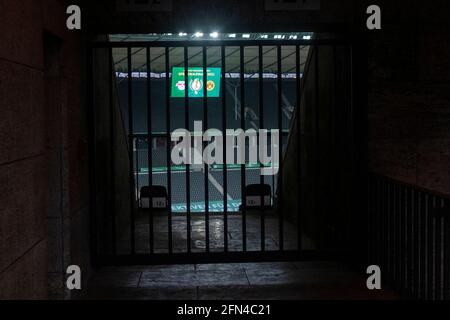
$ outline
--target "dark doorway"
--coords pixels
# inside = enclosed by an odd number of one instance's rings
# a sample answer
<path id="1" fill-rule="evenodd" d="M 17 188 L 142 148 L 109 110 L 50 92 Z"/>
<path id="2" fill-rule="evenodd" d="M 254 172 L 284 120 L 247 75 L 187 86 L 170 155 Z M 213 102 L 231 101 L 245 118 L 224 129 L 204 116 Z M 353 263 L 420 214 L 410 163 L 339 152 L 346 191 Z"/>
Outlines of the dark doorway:
<path id="1" fill-rule="evenodd" d="M 93 148 L 95 155 L 92 162 L 94 250 L 99 261 L 105 263 L 170 263 L 290 260 L 334 257 L 348 250 L 350 238 L 348 230 L 350 208 L 343 205 L 337 214 L 331 213 L 334 204 L 349 201 L 352 188 L 339 183 L 350 180 L 342 174 L 341 169 L 351 169 L 355 162 L 353 101 L 352 46 L 351 41 L 333 38 L 321 39 L 312 34 L 299 32 L 282 34 L 224 34 L 218 39 L 202 40 L 198 34 L 126 35 L 111 35 L 109 41 L 93 43 L 91 52 Z M 199 150 L 201 162 L 175 164 L 173 151 L 182 138 L 190 142 L 192 154 Z M 205 163 L 205 152 L 213 142 L 218 144 L 210 156 L 220 160 L 210 164 Z M 272 157 L 270 162 L 260 161 L 262 144 Z M 270 130 L 265 144 L 260 143 L 261 129 Z M 237 133 L 241 129 L 246 133 L 240 145 Z M 184 129 L 189 136 L 180 137 L 179 129 Z M 236 155 L 231 159 L 226 159 L 232 150 Z M 233 144 L 220 143 L 229 139 Z M 256 150 L 256 159 L 250 155 Z M 239 154 L 245 154 L 239 163 Z"/>

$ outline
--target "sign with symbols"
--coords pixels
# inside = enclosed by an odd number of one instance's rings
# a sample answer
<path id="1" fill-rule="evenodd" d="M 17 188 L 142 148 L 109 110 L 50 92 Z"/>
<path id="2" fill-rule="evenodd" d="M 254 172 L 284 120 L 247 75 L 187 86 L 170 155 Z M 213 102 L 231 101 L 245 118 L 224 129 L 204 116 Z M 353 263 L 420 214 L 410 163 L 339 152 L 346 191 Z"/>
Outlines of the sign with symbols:
<path id="1" fill-rule="evenodd" d="M 173 0 L 116 0 L 116 10 L 126 12 L 140 12 L 138 11 L 147 12 L 171 12 L 173 9 Z"/>
<path id="2" fill-rule="evenodd" d="M 265 0 L 265 11 L 289 11 L 310 10 L 320 10 L 320 0 Z"/>
<path id="3" fill-rule="evenodd" d="M 188 69 L 188 96 L 191 98 L 199 98 L 204 96 L 204 85 L 203 67 L 192 67 Z M 182 67 L 173 67 L 172 80 L 171 97 L 178 98 L 184 98 L 185 96 L 186 85 L 185 80 L 185 69 Z M 207 97 L 220 97 L 220 92 L 221 68 L 207 68 L 206 89 L 207 93 Z"/>

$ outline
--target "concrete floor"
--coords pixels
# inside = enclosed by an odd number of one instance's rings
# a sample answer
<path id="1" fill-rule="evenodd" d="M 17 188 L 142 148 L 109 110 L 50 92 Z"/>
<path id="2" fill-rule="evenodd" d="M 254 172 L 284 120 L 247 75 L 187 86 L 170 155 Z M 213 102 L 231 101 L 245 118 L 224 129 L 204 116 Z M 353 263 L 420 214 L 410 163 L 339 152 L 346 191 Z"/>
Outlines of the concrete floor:
<path id="1" fill-rule="evenodd" d="M 388 291 L 371 291 L 366 288 L 366 277 L 353 272 L 338 262 L 276 262 L 270 263 L 190 264 L 186 265 L 107 267 L 97 271 L 82 298 L 89 299 L 176 299 L 201 300 L 210 299 L 216 300 L 229 299 L 391 299 L 396 297 Z M 172 217 L 173 247 L 174 253 L 186 252 L 187 234 L 186 215 L 175 215 Z M 148 214 L 141 211 L 136 217 L 136 253 L 149 253 L 149 233 Z M 154 217 L 154 240 L 156 253 L 167 253 L 168 235 L 167 214 L 159 214 Z M 193 214 L 191 225 L 191 244 L 193 253 L 205 251 L 205 224 L 204 215 Z M 230 251 L 242 251 L 242 217 L 238 214 L 230 214 L 227 233 Z M 247 217 L 247 245 L 249 251 L 257 251 L 261 249 L 260 235 L 261 227 L 259 214 L 250 212 Z M 223 251 L 224 228 L 222 215 L 210 215 L 210 251 Z M 266 218 L 266 250 L 279 250 L 278 220 L 277 216 L 268 214 Z M 297 228 L 285 220 L 284 235 L 284 249 L 297 249 Z M 125 232 L 118 242 L 118 254 L 130 253 L 129 233 Z M 303 249 L 314 249 L 314 243 L 302 234 Z"/>
<path id="2" fill-rule="evenodd" d="M 386 290 L 372 291 L 368 290 L 365 285 L 365 277 L 351 271 L 341 264 L 336 262 L 282 262 L 278 263 L 244 263 L 148 266 L 106 267 L 98 271 L 91 280 L 89 287 L 85 292 L 83 299 L 150 299 L 154 300 L 163 299 L 210 300 L 261 299 L 267 300 L 285 299 L 396 299 L 395 295 Z"/>
<path id="3" fill-rule="evenodd" d="M 261 214 L 257 212 L 248 212 L 246 219 L 247 251 L 261 251 Z M 149 253 L 149 222 L 148 213 L 140 210 L 135 217 L 135 225 L 136 253 L 142 254 Z M 168 253 L 168 218 L 167 213 L 154 214 L 154 247 L 155 253 Z M 172 216 L 172 237 L 174 253 L 187 252 L 187 222 L 186 215 L 178 214 Z M 224 219 L 223 214 L 211 214 L 209 220 L 210 252 L 224 252 Z M 205 218 L 204 214 L 193 213 L 191 217 L 191 247 L 193 252 L 205 252 L 206 245 L 205 226 Z M 242 216 L 238 213 L 233 213 L 228 215 L 228 225 L 227 234 L 229 251 L 242 251 Z M 279 221 L 278 216 L 266 211 L 265 224 L 265 250 L 278 250 L 280 241 L 279 232 Z M 284 220 L 284 250 L 297 250 L 297 227 L 288 221 Z M 131 250 L 129 230 L 127 229 L 118 240 L 118 252 L 120 254 L 129 254 Z M 302 249 L 315 249 L 314 243 L 306 235 L 302 234 Z"/>

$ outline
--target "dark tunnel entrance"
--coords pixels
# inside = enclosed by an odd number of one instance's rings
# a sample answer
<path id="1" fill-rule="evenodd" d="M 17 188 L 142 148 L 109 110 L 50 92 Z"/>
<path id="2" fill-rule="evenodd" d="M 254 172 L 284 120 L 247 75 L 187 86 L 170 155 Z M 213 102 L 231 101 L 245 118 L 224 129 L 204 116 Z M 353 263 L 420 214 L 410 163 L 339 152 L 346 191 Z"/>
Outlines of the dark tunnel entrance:
<path id="1" fill-rule="evenodd" d="M 205 41 L 200 34 L 111 35 L 108 41 L 91 43 L 91 71 L 92 153 L 91 179 L 93 204 L 93 245 L 96 261 L 103 264 L 133 264 L 288 260 L 333 258 L 347 254 L 351 250 L 353 238 L 351 230 L 357 210 L 353 200 L 358 180 L 356 170 L 358 163 L 356 113 L 354 87 L 352 40 L 332 37 L 324 39 L 312 33 L 293 32 L 278 34 L 225 34 Z"/>

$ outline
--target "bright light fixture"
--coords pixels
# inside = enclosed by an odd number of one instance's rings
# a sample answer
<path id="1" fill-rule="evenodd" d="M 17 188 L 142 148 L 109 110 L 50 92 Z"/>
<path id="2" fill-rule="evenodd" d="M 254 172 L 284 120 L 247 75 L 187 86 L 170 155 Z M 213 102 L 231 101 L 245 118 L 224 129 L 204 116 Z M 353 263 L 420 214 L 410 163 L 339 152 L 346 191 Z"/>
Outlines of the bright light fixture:
<path id="1" fill-rule="evenodd" d="M 187 33 L 181 32 L 179 34 L 180 37 L 187 36 Z"/>
<path id="2" fill-rule="evenodd" d="M 268 35 L 267 34 L 263 34 L 259 37 L 262 39 L 268 39 Z"/>
<path id="3" fill-rule="evenodd" d="M 244 38 L 248 38 L 246 39 L 250 38 L 250 34 L 243 34 L 242 37 Z"/>
<path id="4" fill-rule="evenodd" d="M 211 34 L 210 32 L 210 37 L 213 38 L 218 38 L 219 34 L 218 32 L 212 32 Z"/>
<path id="5" fill-rule="evenodd" d="M 309 35 L 304 35 L 303 38 L 305 40 L 310 40 L 311 38 L 311 36 Z"/>
<path id="6" fill-rule="evenodd" d="M 193 35 L 197 38 L 203 37 L 204 34 L 201 32 L 197 32 Z"/>
<path id="7" fill-rule="evenodd" d="M 230 38 L 236 38 L 236 34 L 234 33 L 230 34 L 227 36 Z"/>
<path id="8" fill-rule="evenodd" d="M 291 35 L 290 34 L 289 39 L 295 39 L 293 40 L 297 39 L 297 35 Z"/>

